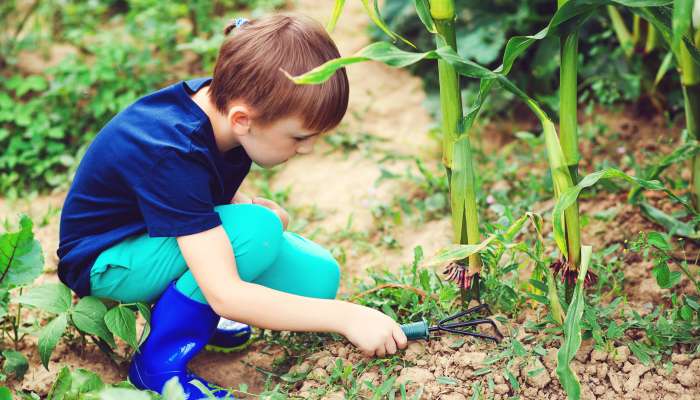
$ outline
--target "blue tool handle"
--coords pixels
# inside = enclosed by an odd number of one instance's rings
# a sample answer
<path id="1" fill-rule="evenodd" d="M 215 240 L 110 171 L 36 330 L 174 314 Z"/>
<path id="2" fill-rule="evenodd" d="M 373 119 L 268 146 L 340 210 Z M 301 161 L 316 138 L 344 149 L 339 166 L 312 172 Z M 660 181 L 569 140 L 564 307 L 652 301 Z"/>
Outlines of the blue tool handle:
<path id="1" fill-rule="evenodd" d="M 406 335 L 408 340 L 429 339 L 429 332 L 428 325 L 426 321 L 420 321 L 401 325 L 401 329 Z"/>

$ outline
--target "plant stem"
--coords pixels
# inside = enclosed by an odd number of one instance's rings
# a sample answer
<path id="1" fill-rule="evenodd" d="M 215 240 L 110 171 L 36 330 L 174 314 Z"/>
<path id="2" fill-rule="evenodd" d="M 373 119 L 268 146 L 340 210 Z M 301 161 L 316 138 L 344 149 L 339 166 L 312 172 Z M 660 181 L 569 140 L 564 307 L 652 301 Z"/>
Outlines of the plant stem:
<path id="1" fill-rule="evenodd" d="M 560 73 L 560 137 L 562 149 L 573 185 L 578 184 L 578 164 L 579 160 L 577 122 L 577 75 L 578 53 L 578 32 L 574 31 L 565 35 L 561 38 L 560 51 L 561 58 Z M 567 257 L 571 269 L 577 270 L 580 264 L 580 255 L 581 249 L 578 200 L 565 211 L 565 224 L 568 252 Z M 568 0 L 559 0 L 559 8 Z"/>
<path id="2" fill-rule="evenodd" d="M 22 307 L 21 303 L 18 303 L 17 308 L 17 312 L 14 324 L 13 323 L 14 345 L 15 350 L 18 350 L 19 336 L 18 332 L 19 330 L 20 321 L 21 315 L 21 307 Z M 19 296 L 23 295 L 22 294 L 23 288 L 19 288 Z"/>
<path id="3" fill-rule="evenodd" d="M 697 141 L 700 140 L 700 66 L 693 59 L 685 43 L 681 43 L 679 58 L 679 65 L 681 76 L 681 81 L 683 89 L 686 120 L 686 128 L 691 138 L 693 138 Z M 694 205 L 696 209 L 700 209 L 700 154 L 696 154 L 692 160 L 691 175 L 691 191 Z"/>
<path id="4" fill-rule="evenodd" d="M 467 142 L 467 157 L 466 161 L 467 185 L 465 192 L 465 210 L 461 229 L 455 240 L 462 244 L 479 244 L 480 238 L 476 197 L 476 187 L 473 170 L 473 163 L 468 136 L 465 132 L 460 132 L 460 123 L 463 116 L 459 77 L 452 65 L 445 61 L 438 59 L 438 67 L 442 121 L 443 145 L 443 162 L 450 178 L 453 159 L 454 145 L 458 137 Z M 435 35 L 437 47 L 449 46 L 456 51 L 455 19 L 454 0 L 435 0 L 430 2 L 430 11 L 435 23 L 437 34 Z M 482 264 L 478 253 L 469 257 L 469 270 L 471 274 L 480 273 Z M 451 186 L 450 191 L 455 191 Z"/>

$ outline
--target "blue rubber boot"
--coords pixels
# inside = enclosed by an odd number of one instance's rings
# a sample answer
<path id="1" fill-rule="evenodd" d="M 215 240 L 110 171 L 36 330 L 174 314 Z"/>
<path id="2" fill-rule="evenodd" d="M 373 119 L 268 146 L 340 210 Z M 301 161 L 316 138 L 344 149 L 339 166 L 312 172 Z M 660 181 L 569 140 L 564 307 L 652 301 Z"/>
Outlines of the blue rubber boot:
<path id="1" fill-rule="evenodd" d="M 205 347 L 215 331 L 219 317 L 209 305 L 198 302 L 181 293 L 171 284 L 156 303 L 152 313 L 150 334 L 133 358 L 129 371 L 129 379 L 137 388 L 150 390 L 161 393 L 166 382 L 173 377 L 177 377 L 184 390 L 188 400 L 202 399 L 208 397 L 189 381 L 197 380 L 206 386 L 218 398 L 226 398 L 227 392 L 223 390 L 218 390 L 196 375 L 187 370 L 187 363 Z"/>
<path id="2" fill-rule="evenodd" d="M 252 342 L 251 337 L 252 331 L 250 326 L 242 323 L 233 321 L 221 317 L 212 337 L 209 341 L 206 347 L 207 350 L 228 353 L 240 351 L 246 348 Z"/>

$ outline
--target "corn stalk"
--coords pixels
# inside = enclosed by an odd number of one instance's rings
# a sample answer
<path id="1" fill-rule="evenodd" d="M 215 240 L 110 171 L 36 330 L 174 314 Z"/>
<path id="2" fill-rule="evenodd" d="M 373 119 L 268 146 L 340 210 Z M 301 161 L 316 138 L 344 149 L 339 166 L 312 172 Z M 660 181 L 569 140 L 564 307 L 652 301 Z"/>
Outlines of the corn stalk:
<path id="1" fill-rule="evenodd" d="M 578 180 L 578 164 L 579 158 L 578 139 L 577 102 L 578 33 L 576 28 L 566 33 L 560 38 L 560 55 L 561 59 L 560 72 L 560 116 L 560 137 L 562 149 L 572 182 L 576 184 Z M 578 201 L 565 212 L 565 221 L 569 269 L 576 272 L 580 265 L 581 246 Z M 566 301 L 570 302 L 575 282 L 566 281 Z M 562 7 L 568 0 L 558 0 L 558 8 Z"/>
<path id="2" fill-rule="evenodd" d="M 634 10 L 651 24 L 656 32 L 665 42 L 676 60 L 683 90 L 686 121 L 686 128 L 694 145 L 700 144 L 700 129 L 697 124 L 700 119 L 700 25 L 700 1 L 686 0 L 675 0 L 672 9 L 667 7 L 646 7 Z M 691 161 L 691 192 L 696 210 L 700 207 L 700 154 L 695 153 Z M 635 188 L 629 195 L 630 201 L 636 202 L 640 193 L 640 188 Z M 655 169 L 647 179 L 656 179 L 666 167 Z"/>
<path id="3" fill-rule="evenodd" d="M 479 223 L 476 196 L 476 183 L 474 173 L 474 166 L 469 135 L 462 129 L 461 122 L 463 117 L 460 84 L 460 78 L 453 65 L 442 59 L 437 60 L 440 91 L 440 102 L 442 118 L 441 125 L 443 137 L 443 163 L 446 169 L 450 185 L 450 192 L 454 237 L 456 242 L 462 244 L 476 244 L 480 242 Z M 456 51 L 455 14 L 454 0 L 431 0 L 429 7 L 430 14 L 435 28 L 435 40 L 437 48 L 448 47 Z M 482 264 L 479 253 L 474 253 L 468 257 L 468 276 L 475 276 L 471 291 L 478 298 L 479 280 Z M 467 296 L 463 289 L 462 296 L 466 304 Z"/>

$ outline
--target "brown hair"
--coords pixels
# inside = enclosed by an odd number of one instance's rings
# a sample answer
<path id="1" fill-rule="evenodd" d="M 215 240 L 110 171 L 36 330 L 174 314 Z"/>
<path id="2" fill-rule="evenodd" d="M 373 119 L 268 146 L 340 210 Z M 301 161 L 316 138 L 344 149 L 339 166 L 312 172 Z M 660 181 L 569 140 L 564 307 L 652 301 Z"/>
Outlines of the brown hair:
<path id="1" fill-rule="evenodd" d="M 303 119 L 305 128 L 317 132 L 325 132 L 338 125 L 347 110 L 349 86 L 345 69 L 340 69 L 327 81 L 318 85 L 297 85 L 287 78 L 282 70 L 292 75 L 298 75 L 308 71 L 331 59 L 340 57 L 338 50 L 323 26 L 311 18 L 297 14 L 285 13 L 251 21 L 236 27 L 230 25 L 224 30 L 227 34 L 232 31 L 232 35 L 225 40 L 220 49 L 210 89 L 212 99 L 219 111 L 225 114 L 232 99 L 240 99 L 259 113 L 254 118 L 265 125 L 280 118 L 297 115 Z"/>

